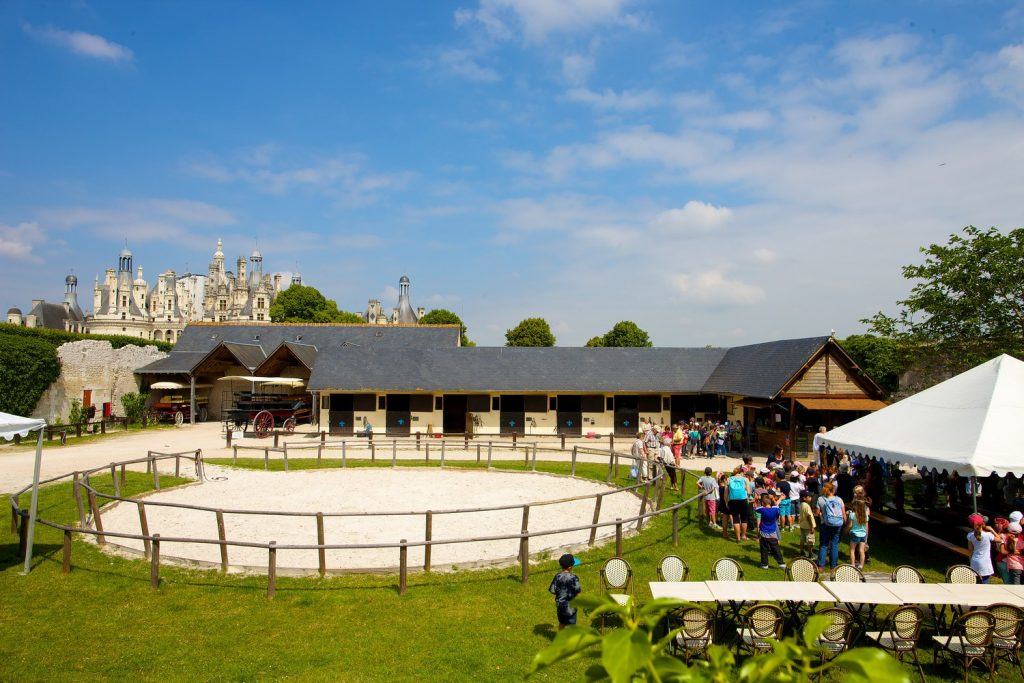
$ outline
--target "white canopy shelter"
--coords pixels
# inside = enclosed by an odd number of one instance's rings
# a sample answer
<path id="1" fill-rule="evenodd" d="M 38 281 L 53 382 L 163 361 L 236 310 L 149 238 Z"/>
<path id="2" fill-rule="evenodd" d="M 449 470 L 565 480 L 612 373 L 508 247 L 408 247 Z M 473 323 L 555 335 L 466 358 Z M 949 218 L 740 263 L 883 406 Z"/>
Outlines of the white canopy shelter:
<path id="1" fill-rule="evenodd" d="M 30 432 L 37 431 L 37 441 L 34 465 L 33 485 L 31 494 L 26 549 L 23 573 L 27 574 L 30 570 L 38 503 L 38 492 L 40 475 L 43 438 L 46 422 L 40 419 L 21 417 L 0 411 L 0 438 L 10 441 L 16 436 L 27 437 Z"/>
<path id="2" fill-rule="evenodd" d="M 992 473 L 1024 476 L 1024 448 L 1020 444 L 1019 430 L 1024 418 L 1024 362 L 1004 354 L 928 389 L 826 433 L 821 439 L 826 443 L 848 451 L 925 468 L 934 468 L 973 477 L 985 477 Z"/>

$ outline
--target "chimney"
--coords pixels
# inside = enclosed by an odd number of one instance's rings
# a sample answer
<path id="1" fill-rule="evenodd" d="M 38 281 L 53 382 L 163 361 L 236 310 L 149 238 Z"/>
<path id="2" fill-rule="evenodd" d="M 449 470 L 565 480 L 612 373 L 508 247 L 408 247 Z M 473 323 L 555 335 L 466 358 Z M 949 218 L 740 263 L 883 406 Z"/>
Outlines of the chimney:
<path id="1" fill-rule="evenodd" d="M 33 309 L 40 305 L 44 303 L 44 299 L 35 299 L 33 300 L 32 301 L 32 307 Z"/>
<path id="2" fill-rule="evenodd" d="M 279 272 L 273 276 L 274 290 L 276 291 L 280 291 L 282 278 L 281 274 Z"/>

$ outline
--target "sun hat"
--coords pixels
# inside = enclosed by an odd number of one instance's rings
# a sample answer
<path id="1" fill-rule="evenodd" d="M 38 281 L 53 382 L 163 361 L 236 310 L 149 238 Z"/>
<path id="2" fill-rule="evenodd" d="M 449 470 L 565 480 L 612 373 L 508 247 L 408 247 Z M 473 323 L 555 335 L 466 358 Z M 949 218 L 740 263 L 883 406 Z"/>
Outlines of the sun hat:
<path id="1" fill-rule="evenodd" d="M 985 523 L 984 522 L 984 518 L 981 514 L 977 513 L 972 513 L 966 520 L 973 526 Z"/>
<path id="2" fill-rule="evenodd" d="M 1020 523 L 1024 518 L 1024 513 L 1017 511 L 1012 511 L 1009 515 L 1009 521 L 1014 522 Z"/>
<path id="3" fill-rule="evenodd" d="M 1007 531 L 1010 533 L 1017 534 L 1022 533 L 1022 528 L 1019 522 L 1011 522 L 1007 527 Z"/>
<path id="4" fill-rule="evenodd" d="M 559 559 L 559 563 L 562 569 L 567 569 L 574 566 L 578 566 L 580 563 L 579 559 L 574 557 L 571 553 L 564 553 Z"/>

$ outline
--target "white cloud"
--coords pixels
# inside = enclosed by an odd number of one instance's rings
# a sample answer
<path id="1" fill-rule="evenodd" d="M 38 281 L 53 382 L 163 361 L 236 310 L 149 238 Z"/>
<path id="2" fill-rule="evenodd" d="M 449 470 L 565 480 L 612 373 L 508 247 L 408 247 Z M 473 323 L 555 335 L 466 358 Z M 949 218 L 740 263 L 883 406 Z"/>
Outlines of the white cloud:
<path id="1" fill-rule="evenodd" d="M 36 222 L 23 222 L 16 225 L 10 225 L 0 224 L 0 257 L 37 262 L 42 260 L 33 250 L 45 241 L 45 235 Z"/>
<path id="2" fill-rule="evenodd" d="M 986 61 L 987 72 L 983 78 L 983 82 L 993 93 L 1019 104 L 1024 104 L 1024 42 L 1012 45 L 1008 45 L 1000 49 L 997 54 Z"/>
<path id="3" fill-rule="evenodd" d="M 732 216 L 732 210 L 726 207 L 718 207 L 711 204 L 695 200 L 690 200 L 681 208 L 675 208 L 660 212 L 653 218 L 652 227 L 661 232 L 671 234 L 681 234 L 699 232 L 709 232 L 720 228 L 728 222 Z"/>
<path id="4" fill-rule="evenodd" d="M 472 82 L 483 83 L 491 83 L 499 81 L 501 77 L 495 69 L 483 65 L 479 63 L 480 56 L 470 50 L 453 48 L 441 51 L 436 60 L 436 65 L 455 76 Z"/>
<path id="5" fill-rule="evenodd" d="M 767 264 L 774 262 L 777 258 L 777 253 L 769 248 L 764 247 L 754 249 L 753 256 L 756 261 Z"/>
<path id="6" fill-rule="evenodd" d="M 121 202 L 106 207 L 84 206 L 74 206 L 43 209 L 39 214 L 42 222 L 57 229 L 70 230 L 84 230 L 96 236 L 115 240 L 185 242 L 192 246 L 207 248 L 217 239 L 212 230 L 234 225 L 237 221 L 232 213 L 220 207 L 199 201 L 156 198 Z"/>
<path id="7" fill-rule="evenodd" d="M 682 295 L 684 301 L 691 300 L 708 304 L 735 305 L 750 305 L 764 300 L 765 294 L 763 288 L 728 277 L 722 269 L 712 269 L 690 274 L 677 274 L 669 276 L 669 283 L 676 292 Z"/>
<path id="8" fill-rule="evenodd" d="M 644 90 L 636 91 L 626 90 L 618 92 L 606 88 L 599 93 L 587 88 L 573 88 L 567 92 L 566 97 L 570 101 L 586 104 L 602 110 L 631 111 L 639 111 L 653 108 L 658 106 L 664 101 L 660 94 L 652 90 Z"/>
<path id="9" fill-rule="evenodd" d="M 604 25 L 614 25 L 633 28 L 643 25 L 641 16 L 625 12 L 627 6 L 637 4 L 632 0 L 480 0 L 476 8 L 459 8 L 455 14 L 456 25 L 464 27 L 479 27 L 492 38 L 506 40 L 520 32 L 528 42 L 539 42 L 554 33 L 576 33 Z"/>
<path id="10" fill-rule="evenodd" d="M 26 33 L 38 40 L 58 46 L 75 54 L 91 58 L 118 63 L 131 63 L 134 59 L 133 52 L 128 48 L 98 35 L 79 31 L 71 31 L 50 27 L 35 27 L 24 23 L 23 28 Z"/>
<path id="11" fill-rule="evenodd" d="M 269 194 L 280 195 L 296 190 L 304 190 L 336 197 L 352 204 L 366 204 L 377 200 L 381 194 L 402 189 L 411 181 L 413 174 L 405 172 L 383 173 L 368 171 L 365 156 L 357 154 L 348 154 L 310 159 L 298 154 L 289 155 L 267 145 L 241 152 L 228 161 L 214 156 L 185 163 L 186 170 L 195 176 L 218 182 L 242 182 L 250 184 Z"/>
<path id="12" fill-rule="evenodd" d="M 571 53 L 563 56 L 562 61 L 562 77 L 569 83 L 573 85 L 580 85 L 586 82 L 590 76 L 594 68 L 594 57 L 591 55 L 586 55 L 578 53 Z"/>

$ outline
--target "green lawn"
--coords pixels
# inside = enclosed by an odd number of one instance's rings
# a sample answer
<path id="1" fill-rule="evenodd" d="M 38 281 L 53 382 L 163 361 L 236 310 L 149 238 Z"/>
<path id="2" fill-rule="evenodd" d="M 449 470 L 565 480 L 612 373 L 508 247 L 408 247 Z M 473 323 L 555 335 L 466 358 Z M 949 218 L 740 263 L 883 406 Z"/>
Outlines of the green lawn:
<path id="1" fill-rule="evenodd" d="M 163 423 L 150 423 L 144 428 L 139 424 L 130 424 L 127 430 L 121 425 L 108 427 L 105 434 L 98 433 L 94 434 L 83 432 L 82 437 L 77 437 L 73 427 L 67 427 L 67 443 L 61 444 L 58 431 L 52 440 L 44 440 L 44 449 L 51 450 L 83 445 L 116 438 L 145 431 L 147 432 L 178 428 L 174 425 Z M 0 441 L 0 455 L 30 451 L 34 451 L 36 447 L 36 439 L 34 434 L 22 440 L 20 444 L 15 445 L 13 441 Z"/>
<path id="2" fill-rule="evenodd" d="M 280 578 L 275 600 L 265 598 L 266 577 L 239 577 L 163 566 L 161 589 L 149 589 L 149 563 L 107 556 L 90 544 L 75 540 L 71 575 L 60 574 L 60 533 L 41 527 L 38 534 L 38 560 L 30 576 L 21 576 L 16 540 L 6 519 L 0 537 L 0 652 L 4 679 L 30 680 L 75 678 L 212 679 L 250 680 L 272 678 L 355 680 L 520 680 L 534 653 L 553 636 L 554 608 L 546 587 L 557 566 L 552 561 L 531 568 L 531 581 L 521 585 L 518 568 L 410 575 L 408 594 L 397 595 L 397 576 L 352 575 L 321 579 Z M 684 514 L 678 551 L 691 566 L 691 579 L 705 579 L 715 558 L 728 555 L 741 561 L 749 579 L 783 579 L 780 570 L 759 570 L 756 542 L 738 545 L 702 529 Z M 658 558 L 672 551 L 669 517 L 654 520 L 639 537 L 626 539 L 623 552 L 635 570 L 638 597 L 650 598 L 646 582 L 655 580 Z M 887 542 L 877 532 L 872 540 L 872 571 L 886 570 L 904 561 L 921 567 L 929 580 L 939 580 L 947 559 L 925 549 Z M 41 514 L 50 519 L 69 521 L 76 515 L 69 485 L 54 485 L 41 492 Z M 584 554 L 578 571 L 585 591 L 599 591 L 598 568 L 614 551 L 606 546 Z M 544 680 L 581 680 L 587 661 L 561 664 L 540 678 Z M 128 491 L 138 493 L 152 485 L 150 476 L 129 472 Z M 577 474 L 603 480 L 606 467 L 580 463 Z M 568 472 L 566 463 L 537 463 L 544 471 Z M 795 554 L 796 534 L 787 534 L 783 544 L 787 556 Z M 316 467 L 316 460 L 291 460 L 291 469 Z M 239 466 L 263 469 L 261 458 L 238 462 Z M 349 460 L 349 466 L 370 466 L 368 461 Z M 942 670 L 942 677 L 956 678 L 954 670 Z M 163 488 L 179 482 L 163 477 Z M 449 466 L 468 467 L 476 464 L 448 462 Z M 110 482 L 94 476 L 93 481 L 109 487 Z M 502 461 L 502 468 L 523 467 Z"/>

